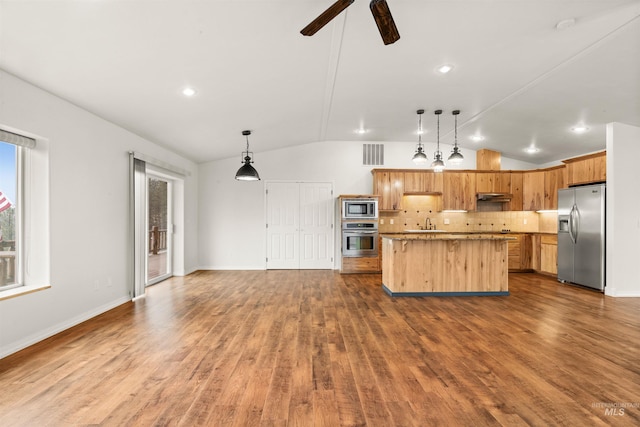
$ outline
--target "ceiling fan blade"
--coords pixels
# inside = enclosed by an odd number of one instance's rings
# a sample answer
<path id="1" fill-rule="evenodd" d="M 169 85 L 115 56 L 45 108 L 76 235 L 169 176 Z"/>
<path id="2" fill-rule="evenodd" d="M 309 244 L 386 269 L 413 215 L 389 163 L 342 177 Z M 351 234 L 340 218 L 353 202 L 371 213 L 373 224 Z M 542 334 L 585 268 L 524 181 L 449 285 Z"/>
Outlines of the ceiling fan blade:
<path id="1" fill-rule="evenodd" d="M 400 36 L 388 6 L 386 0 L 371 0 L 370 4 L 370 8 L 385 45 L 391 44 L 400 39 Z"/>
<path id="2" fill-rule="evenodd" d="M 333 19 L 354 2 L 354 0 L 338 0 L 304 28 L 301 30 L 301 34 L 307 36 L 311 36 L 318 31 Z"/>

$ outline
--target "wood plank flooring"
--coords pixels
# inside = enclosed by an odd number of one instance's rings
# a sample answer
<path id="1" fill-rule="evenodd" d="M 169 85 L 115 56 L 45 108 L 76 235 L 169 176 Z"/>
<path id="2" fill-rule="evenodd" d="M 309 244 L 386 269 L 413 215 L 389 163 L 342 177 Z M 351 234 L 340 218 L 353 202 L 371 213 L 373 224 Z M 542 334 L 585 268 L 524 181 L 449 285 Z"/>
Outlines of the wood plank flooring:
<path id="1" fill-rule="evenodd" d="M 508 297 L 391 298 L 381 290 L 380 275 L 341 275 L 332 271 L 239 271 L 230 272 L 198 272 L 184 278 L 174 278 L 149 288 L 147 298 L 119 307 L 0 361 L 0 426 L 165 426 L 405 426 L 560 425 L 573 426 L 640 425 L 640 298 L 612 298 L 534 274 L 510 274 Z"/>

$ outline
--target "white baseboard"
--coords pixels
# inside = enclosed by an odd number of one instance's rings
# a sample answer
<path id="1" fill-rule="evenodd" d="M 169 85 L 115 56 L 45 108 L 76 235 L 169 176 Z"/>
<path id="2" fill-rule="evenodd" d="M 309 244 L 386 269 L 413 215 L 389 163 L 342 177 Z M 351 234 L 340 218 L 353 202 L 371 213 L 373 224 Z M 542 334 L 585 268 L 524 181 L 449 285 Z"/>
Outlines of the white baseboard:
<path id="1" fill-rule="evenodd" d="M 122 297 L 120 298 L 72 318 L 34 334 L 24 338 L 19 341 L 9 344 L 0 348 L 0 359 L 17 352 L 41 341 L 63 331 L 112 309 L 132 300 L 128 297 Z"/>

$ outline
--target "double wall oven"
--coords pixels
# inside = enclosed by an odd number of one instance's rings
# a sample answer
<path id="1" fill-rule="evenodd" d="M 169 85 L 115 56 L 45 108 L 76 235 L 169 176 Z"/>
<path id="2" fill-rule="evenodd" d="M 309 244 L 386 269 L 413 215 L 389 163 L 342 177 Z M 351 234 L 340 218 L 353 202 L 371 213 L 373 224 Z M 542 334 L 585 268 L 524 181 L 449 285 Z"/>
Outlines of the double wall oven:
<path id="1" fill-rule="evenodd" d="M 352 198 L 343 198 L 341 207 L 342 217 L 342 253 L 343 257 L 378 257 L 378 198 L 358 197 Z"/>

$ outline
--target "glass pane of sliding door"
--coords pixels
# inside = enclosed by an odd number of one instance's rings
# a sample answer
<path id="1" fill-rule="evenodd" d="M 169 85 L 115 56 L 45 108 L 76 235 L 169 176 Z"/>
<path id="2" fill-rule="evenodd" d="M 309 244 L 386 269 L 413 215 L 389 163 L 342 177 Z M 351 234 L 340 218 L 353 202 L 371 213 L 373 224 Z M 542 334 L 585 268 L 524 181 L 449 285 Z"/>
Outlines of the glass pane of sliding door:
<path id="1" fill-rule="evenodd" d="M 148 205 L 148 237 L 147 244 L 148 252 L 147 275 L 147 286 L 156 283 L 172 275 L 171 264 L 171 210 L 170 206 L 171 200 L 171 186 L 169 181 L 156 177 L 152 176 L 148 178 L 148 189 L 147 193 Z"/>

